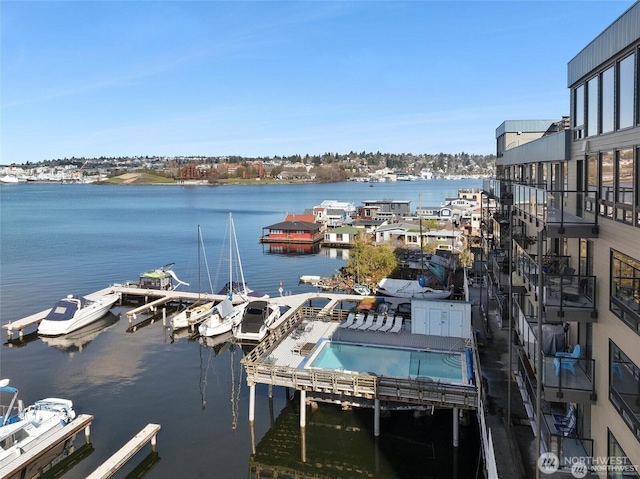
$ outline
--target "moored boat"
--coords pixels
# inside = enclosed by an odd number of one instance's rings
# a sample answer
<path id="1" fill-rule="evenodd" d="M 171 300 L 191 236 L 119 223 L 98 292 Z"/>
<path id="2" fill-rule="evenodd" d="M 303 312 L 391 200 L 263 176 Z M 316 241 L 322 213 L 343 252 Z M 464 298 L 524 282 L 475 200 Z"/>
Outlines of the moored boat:
<path id="1" fill-rule="evenodd" d="M 9 386 L 9 379 L 0 380 L 0 394 L 12 397 L 7 405 L 4 400 L 0 406 L 2 415 L 0 419 L 0 469 L 12 462 L 23 454 L 27 453 L 39 443 L 63 427 L 76 417 L 72 401 L 67 399 L 53 398 L 43 399 L 26 408 L 22 407 L 22 401 L 18 399 L 18 389 Z"/>
<path id="2" fill-rule="evenodd" d="M 198 331 L 201 336 L 210 337 L 230 332 L 235 324 L 239 323 L 242 319 L 247 303 L 244 302 L 234 306 L 229 299 L 225 299 L 216 305 L 211 315 L 203 322 L 199 326 Z"/>
<path id="3" fill-rule="evenodd" d="M 379 283 L 377 287 L 377 293 L 393 297 L 401 298 L 438 299 L 447 299 L 452 293 L 452 289 L 435 289 L 424 285 L 418 280 L 408 280 L 387 278 L 383 278 Z"/>
<path id="4" fill-rule="evenodd" d="M 120 293 L 109 293 L 97 299 L 88 299 L 84 297 L 76 297 L 69 295 L 56 303 L 47 315 L 40 323 L 38 327 L 38 334 L 48 336 L 55 336 L 69 333 L 85 326 L 103 317 L 120 298 Z"/>
<path id="5" fill-rule="evenodd" d="M 233 326 L 233 333 L 235 338 L 239 340 L 260 341 L 269 333 L 269 328 L 280 316 L 280 309 L 277 304 L 263 300 L 258 300 L 247 303 L 241 322 Z"/>

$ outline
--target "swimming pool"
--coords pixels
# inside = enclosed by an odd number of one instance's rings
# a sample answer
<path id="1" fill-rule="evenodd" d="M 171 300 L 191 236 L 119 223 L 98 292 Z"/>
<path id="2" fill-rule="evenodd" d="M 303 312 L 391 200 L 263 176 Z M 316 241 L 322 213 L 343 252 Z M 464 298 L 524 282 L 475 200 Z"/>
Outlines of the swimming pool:
<path id="1" fill-rule="evenodd" d="M 407 378 L 412 377 L 429 378 L 438 381 L 461 384 L 465 383 L 464 378 L 465 365 L 463 355 L 459 352 L 451 352 L 423 351 L 367 345 L 353 344 L 325 341 L 307 363 L 305 367 L 332 369 L 341 371 L 366 372 L 382 376 Z"/>

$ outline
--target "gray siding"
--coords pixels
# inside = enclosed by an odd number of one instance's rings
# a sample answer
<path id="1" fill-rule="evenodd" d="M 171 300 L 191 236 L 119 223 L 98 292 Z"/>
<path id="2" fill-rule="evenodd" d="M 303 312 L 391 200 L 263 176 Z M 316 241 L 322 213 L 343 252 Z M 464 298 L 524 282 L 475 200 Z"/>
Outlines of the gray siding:
<path id="1" fill-rule="evenodd" d="M 557 161 L 564 161 L 569 159 L 570 135 L 570 130 L 565 130 L 552 135 L 546 136 L 530 142 L 518 147 L 507 150 L 499 160 L 499 165 L 511 165 L 536 162 Z"/>
<path id="2" fill-rule="evenodd" d="M 546 132 L 552 124 L 558 121 L 557 119 L 555 120 L 505 120 L 496 130 L 496 138 L 505 133 L 526 132 Z"/>
<path id="3" fill-rule="evenodd" d="M 568 69 L 567 86 L 570 87 L 579 81 L 586 75 L 610 59 L 640 38 L 640 2 L 637 2 L 624 13 L 568 63 Z"/>

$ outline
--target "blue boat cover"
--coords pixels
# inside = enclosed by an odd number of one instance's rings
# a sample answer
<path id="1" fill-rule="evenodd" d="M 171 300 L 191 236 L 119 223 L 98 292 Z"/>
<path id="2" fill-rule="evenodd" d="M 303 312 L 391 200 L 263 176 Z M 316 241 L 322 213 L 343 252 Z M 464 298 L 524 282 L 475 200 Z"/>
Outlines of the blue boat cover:
<path id="1" fill-rule="evenodd" d="M 55 304 L 51 310 L 44 319 L 52 321 L 66 321 L 72 319 L 78 310 L 79 306 L 77 302 L 72 300 L 62 299 Z M 79 300 L 82 305 L 84 302 L 84 298 L 76 298 L 74 299 Z"/>

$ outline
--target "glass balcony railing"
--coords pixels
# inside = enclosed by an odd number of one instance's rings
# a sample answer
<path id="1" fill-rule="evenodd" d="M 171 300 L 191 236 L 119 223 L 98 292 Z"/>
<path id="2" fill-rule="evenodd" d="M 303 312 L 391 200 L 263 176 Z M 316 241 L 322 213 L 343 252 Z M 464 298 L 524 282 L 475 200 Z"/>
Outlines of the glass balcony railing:
<path id="1" fill-rule="evenodd" d="M 513 184 L 514 204 L 515 208 L 529 216 L 538 220 L 545 226 L 554 226 L 561 229 L 570 227 L 583 226 L 597 227 L 597 215 L 590 214 L 588 218 L 584 216 L 587 209 L 587 197 L 586 192 L 565 190 L 554 191 L 534 186 Z"/>
<path id="2" fill-rule="evenodd" d="M 556 356 L 544 356 L 543 360 L 542 383 L 545 390 L 545 398 L 548 400 L 562 399 L 568 396 L 574 398 L 578 395 L 582 394 L 595 400 L 596 395 L 594 378 L 595 372 L 595 360 L 569 356 L 565 353 L 556 353 Z M 581 350 L 576 346 L 578 354 Z M 565 354 L 559 357 L 558 354 Z"/>
<path id="3" fill-rule="evenodd" d="M 581 437 L 575 433 L 575 425 L 574 430 L 570 435 L 566 424 L 558 424 L 557 419 L 553 414 L 544 414 L 541 424 L 541 435 L 546 452 L 552 452 L 556 454 L 560 461 L 558 470 L 570 472 L 574 464 L 578 462 L 585 464 L 590 468 L 593 463 L 593 439 Z"/>
<path id="4" fill-rule="evenodd" d="M 486 194 L 499 200 L 500 204 L 505 206 L 513 204 L 513 183 L 511 180 L 499 179 L 485 179 L 483 182 L 483 190 Z"/>
<path id="5" fill-rule="evenodd" d="M 547 313 L 547 319 L 553 319 L 553 316 L 560 317 L 565 317 L 568 312 L 573 311 L 577 311 L 582 313 L 581 317 L 586 320 L 590 319 L 592 320 L 597 317 L 596 299 L 596 277 L 585 275 L 574 275 L 544 274 L 543 280 L 544 288 L 544 295 L 543 300 Z M 590 312 L 588 316 L 583 313 Z"/>

